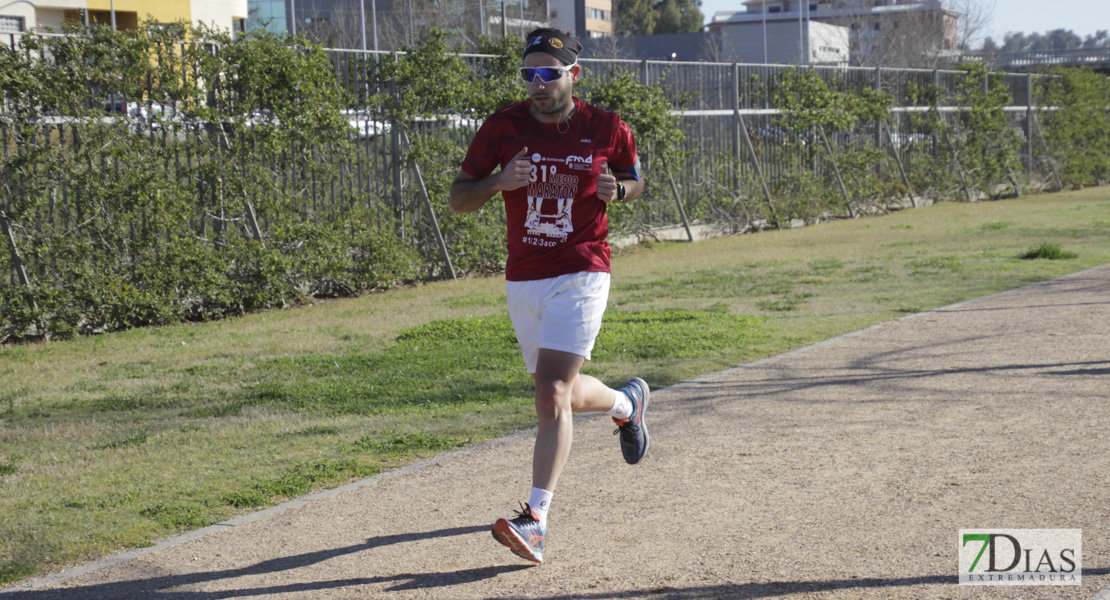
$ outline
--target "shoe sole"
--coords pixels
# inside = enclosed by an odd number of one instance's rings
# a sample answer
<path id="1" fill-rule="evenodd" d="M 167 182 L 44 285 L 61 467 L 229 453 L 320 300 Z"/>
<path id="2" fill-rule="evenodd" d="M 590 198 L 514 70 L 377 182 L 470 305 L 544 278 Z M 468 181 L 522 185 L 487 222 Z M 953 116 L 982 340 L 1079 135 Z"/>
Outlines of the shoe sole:
<path id="1" fill-rule="evenodd" d="M 635 377 L 629 382 L 638 382 L 643 392 L 643 397 L 641 401 L 641 407 L 640 412 L 641 414 L 639 426 L 643 432 L 645 441 L 643 453 L 635 461 L 627 464 L 637 464 L 646 454 L 650 446 L 650 437 L 646 423 L 645 417 L 648 406 L 651 393 L 648 384 L 641 378 Z"/>
<path id="2" fill-rule="evenodd" d="M 543 563 L 542 555 L 536 556 L 532 551 L 530 547 L 509 524 L 506 519 L 500 519 L 492 526 L 492 534 L 496 540 L 507 547 L 516 555 L 526 560 L 539 564 Z"/>

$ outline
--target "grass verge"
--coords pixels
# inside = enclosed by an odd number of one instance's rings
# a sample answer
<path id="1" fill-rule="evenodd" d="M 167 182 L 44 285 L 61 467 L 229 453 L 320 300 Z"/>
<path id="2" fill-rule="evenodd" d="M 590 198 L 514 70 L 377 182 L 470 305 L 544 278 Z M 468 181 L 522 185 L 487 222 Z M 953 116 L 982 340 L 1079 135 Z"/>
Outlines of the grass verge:
<path id="1" fill-rule="evenodd" d="M 62 343 L 0 347 L 0 517 L 0 583 L 9 583 L 259 508 L 533 425 L 530 380 L 519 359 L 504 307 L 504 283 L 499 278 L 442 283 L 212 323 L 144 329 Z M 885 320 L 1110 262 L 1109 193 L 1101 188 L 990 203 L 940 205 L 885 216 L 687 244 L 660 244 L 627 250 L 614 260 L 614 282 L 605 324 L 587 371 L 614 385 L 637 373 L 656 388 L 819 341 Z M 1022 260 L 1018 255 L 1056 244 L 1040 258 L 1075 256 L 1067 260 Z"/>

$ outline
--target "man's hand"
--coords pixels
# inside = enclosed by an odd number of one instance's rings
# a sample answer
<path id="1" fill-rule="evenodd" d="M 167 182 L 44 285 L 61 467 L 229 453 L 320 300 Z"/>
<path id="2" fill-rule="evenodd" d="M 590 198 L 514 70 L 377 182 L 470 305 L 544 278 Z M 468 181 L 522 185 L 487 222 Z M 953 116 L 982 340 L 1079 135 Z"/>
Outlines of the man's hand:
<path id="1" fill-rule="evenodd" d="M 532 165 L 528 159 L 523 158 L 528 148 L 524 146 L 502 170 L 481 179 L 476 179 L 464 171 L 460 171 L 450 188 L 449 204 L 456 213 L 465 213 L 478 210 L 491 198 L 501 191 L 517 189 L 526 185 L 529 181 Z"/>
<path id="2" fill-rule="evenodd" d="M 506 165 L 498 174 L 497 187 L 502 191 L 508 191 L 520 188 L 528 184 L 531 173 L 532 166 L 529 159 L 523 158 L 527 151 L 527 147 L 523 147 Z"/>
<path id="3" fill-rule="evenodd" d="M 599 164 L 601 170 L 597 180 L 597 195 L 599 199 L 606 203 L 617 201 L 617 179 L 609 171 L 607 161 L 604 161 Z"/>

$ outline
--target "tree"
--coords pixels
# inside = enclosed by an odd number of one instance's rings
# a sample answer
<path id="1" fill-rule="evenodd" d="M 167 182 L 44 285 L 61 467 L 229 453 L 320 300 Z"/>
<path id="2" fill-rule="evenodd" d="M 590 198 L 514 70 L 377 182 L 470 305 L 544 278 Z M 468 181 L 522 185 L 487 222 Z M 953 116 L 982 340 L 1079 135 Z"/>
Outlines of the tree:
<path id="1" fill-rule="evenodd" d="M 656 22 L 656 15 L 653 9 L 653 0 L 616 0 L 614 4 L 615 33 L 619 35 L 642 35 L 651 34 L 654 30 Z"/>
<path id="2" fill-rule="evenodd" d="M 944 0 L 944 7 L 960 15 L 956 34 L 957 48 L 962 49 L 970 49 L 979 43 L 985 33 L 989 30 L 997 0 Z"/>
<path id="3" fill-rule="evenodd" d="M 1083 43 L 1082 47 L 1086 49 L 1106 47 L 1110 46 L 1110 33 L 1106 30 L 1098 30 L 1095 34 L 1087 36 Z"/>
<path id="4" fill-rule="evenodd" d="M 1042 44 L 1040 47 L 1032 48 L 1032 50 L 1067 50 L 1079 48 L 1082 43 L 1082 39 L 1071 30 L 1057 29 L 1048 32 L 1042 39 Z"/>
<path id="5" fill-rule="evenodd" d="M 700 10 L 701 0 L 663 0 L 655 4 L 654 9 L 658 20 L 652 33 L 659 34 L 691 32 L 698 32 L 703 28 L 704 17 Z"/>
<path id="6" fill-rule="evenodd" d="M 618 35 L 644 35 L 701 31 L 704 17 L 700 10 L 701 0 L 617 0 L 615 7 L 616 16 L 615 28 Z"/>
<path id="7" fill-rule="evenodd" d="M 1061 28 L 1043 33 L 1033 33 L 1011 32 L 1006 34 L 1003 40 L 1003 44 L 999 51 L 1004 52 L 1036 52 L 1078 49 L 1082 48 L 1089 49 L 1106 47 L 1110 46 L 1110 32 L 1102 30 L 1083 38 L 1071 30 Z"/>
<path id="8" fill-rule="evenodd" d="M 846 16 L 835 16 L 827 21 L 850 28 L 850 50 L 852 63 L 863 66 L 937 68 L 946 53 L 975 45 L 988 27 L 996 0 L 943 0 L 933 3 L 921 3 L 912 9 L 896 11 L 882 10 L 890 3 L 878 0 L 854 0 L 847 5 Z"/>

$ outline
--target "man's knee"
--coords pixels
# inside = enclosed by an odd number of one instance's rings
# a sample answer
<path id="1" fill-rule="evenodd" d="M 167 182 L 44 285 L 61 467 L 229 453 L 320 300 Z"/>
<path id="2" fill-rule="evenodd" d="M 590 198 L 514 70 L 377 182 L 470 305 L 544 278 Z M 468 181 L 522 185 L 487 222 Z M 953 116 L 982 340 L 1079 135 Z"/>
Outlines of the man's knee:
<path id="1" fill-rule="evenodd" d="M 550 380 L 537 380 L 535 398 L 537 414 L 541 417 L 556 418 L 562 412 L 571 413 L 574 386 L 573 383 L 557 379 Z"/>

